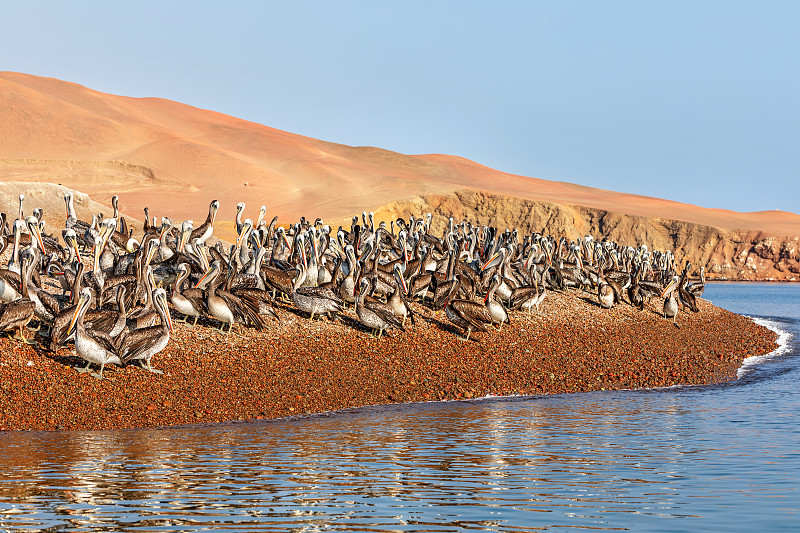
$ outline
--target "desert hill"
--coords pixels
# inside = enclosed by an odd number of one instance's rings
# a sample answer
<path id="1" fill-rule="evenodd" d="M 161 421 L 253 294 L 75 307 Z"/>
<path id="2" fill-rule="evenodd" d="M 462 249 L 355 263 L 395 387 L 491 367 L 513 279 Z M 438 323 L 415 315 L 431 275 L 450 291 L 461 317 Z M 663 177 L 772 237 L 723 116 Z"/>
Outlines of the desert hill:
<path id="1" fill-rule="evenodd" d="M 304 137 L 226 115 L 158 98 L 132 98 L 97 92 L 74 83 L 11 72 L 0 73 L 0 181 L 54 183 L 78 190 L 107 205 L 112 194 L 119 194 L 121 207 L 128 216 L 141 220 L 143 207 L 148 206 L 152 215 L 204 220 L 210 200 L 221 200 L 220 221 L 231 221 L 238 201 L 248 202 L 246 215 L 255 218 L 259 205 L 266 204 L 269 217 L 277 215 L 286 223 L 303 216 L 339 222 L 368 209 L 389 216 L 424 207 L 443 217 L 458 213 L 483 222 L 500 223 L 491 213 L 508 213 L 510 209 L 530 209 L 515 219 L 519 227 L 539 229 L 546 226 L 553 232 L 602 234 L 612 227 L 611 219 L 639 222 L 615 224 L 621 237 L 635 245 L 654 236 L 676 249 L 685 248 L 695 264 L 705 264 L 721 277 L 796 279 L 800 271 L 796 237 L 800 234 L 800 215 L 777 211 L 740 213 L 504 173 L 459 157 L 438 154 L 407 155 L 372 147 L 353 147 Z M 220 226 L 221 235 L 230 237 L 230 223 Z M 542 219 L 530 218 L 548 212 L 561 214 Z M 690 252 L 696 244 L 704 248 L 702 253 Z"/>

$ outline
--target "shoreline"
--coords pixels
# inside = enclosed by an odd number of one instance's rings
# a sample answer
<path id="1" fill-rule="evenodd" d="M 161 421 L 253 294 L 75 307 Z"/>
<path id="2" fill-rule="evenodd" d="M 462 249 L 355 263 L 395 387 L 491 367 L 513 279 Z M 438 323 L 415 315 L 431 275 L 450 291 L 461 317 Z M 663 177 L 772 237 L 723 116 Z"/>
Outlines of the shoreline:
<path id="1" fill-rule="evenodd" d="M 500 332 L 478 333 L 465 342 L 441 312 L 414 303 L 418 323 L 377 340 L 360 327 L 349 308 L 336 320 L 309 320 L 289 305 L 276 305 L 280 321 L 272 320 L 262 332 L 236 326 L 230 336 L 215 331 L 210 320 L 200 320 L 196 329 L 179 322 L 167 348 L 153 359 L 153 367 L 165 371 L 161 376 L 134 366 L 106 368 L 108 380 L 99 381 L 74 369 L 83 363 L 68 347 L 53 355 L 40 344 L 28 347 L 3 335 L 0 344 L 0 430 L 95 430 L 168 427 L 262 419 L 281 419 L 376 405 L 484 398 L 488 396 L 519 396 L 709 384 L 735 380 L 746 357 L 766 355 L 776 348 L 777 333 L 746 318 L 701 301 L 699 314 L 679 312 L 677 327 L 657 313 L 662 301 L 653 301 L 643 312 L 625 304 L 602 310 L 590 294 L 578 291 L 566 294 L 548 293 L 538 316 L 512 311 L 512 322 Z"/>

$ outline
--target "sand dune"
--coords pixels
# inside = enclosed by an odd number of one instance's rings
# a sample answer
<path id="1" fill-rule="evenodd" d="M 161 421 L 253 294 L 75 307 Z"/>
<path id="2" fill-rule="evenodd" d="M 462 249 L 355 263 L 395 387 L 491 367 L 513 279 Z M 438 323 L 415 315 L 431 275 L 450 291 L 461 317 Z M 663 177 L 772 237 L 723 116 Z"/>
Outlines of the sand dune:
<path id="1" fill-rule="evenodd" d="M 627 214 L 688 221 L 726 229 L 755 230 L 774 235 L 800 235 L 800 215 L 777 211 L 746 213 L 703 208 L 687 204 L 504 173 L 459 157 L 438 154 L 406 155 L 372 147 L 352 147 L 304 137 L 215 112 L 157 98 L 131 98 L 97 92 L 74 83 L 4 71 L 0 75 L 0 131 L 5 142 L 0 143 L 0 181 L 53 182 L 86 192 L 93 199 L 108 204 L 111 194 L 119 194 L 122 208 L 129 216 L 140 217 L 144 206 L 149 206 L 152 214 L 202 220 L 210 200 L 219 199 L 222 204 L 220 219 L 232 219 L 237 201 L 248 202 L 246 216 L 256 216 L 260 204 L 286 221 L 304 217 L 342 218 L 398 200 L 412 200 L 424 195 L 447 194 L 466 189 L 533 200 L 580 205 Z"/>

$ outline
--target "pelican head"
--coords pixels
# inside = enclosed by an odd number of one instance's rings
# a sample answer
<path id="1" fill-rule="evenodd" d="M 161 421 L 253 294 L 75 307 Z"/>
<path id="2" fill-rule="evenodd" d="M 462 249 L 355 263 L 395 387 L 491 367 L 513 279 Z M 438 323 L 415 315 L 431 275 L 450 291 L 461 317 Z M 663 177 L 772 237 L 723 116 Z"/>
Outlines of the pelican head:
<path id="1" fill-rule="evenodd" d="M 660 296 L 664 297 L 671 292 L 677 288 L 680 278 L 679 276 L 674 276 L 668 285 L 665 287 Z"/>

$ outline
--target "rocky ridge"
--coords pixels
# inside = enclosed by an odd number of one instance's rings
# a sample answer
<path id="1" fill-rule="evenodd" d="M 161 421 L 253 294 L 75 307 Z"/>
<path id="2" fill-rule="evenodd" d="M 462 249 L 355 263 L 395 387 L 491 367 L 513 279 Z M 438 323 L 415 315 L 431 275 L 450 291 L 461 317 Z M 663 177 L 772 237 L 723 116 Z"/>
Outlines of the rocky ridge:
<path id="1" fill-rule="evenodd" d="M 631 215 L 578 205 L 553 203 L 467 190 L 462 190 L 449 195 L 426 195 L 410 201 L 397 201 L 382 206 L 375 211 L 376 220 L 388 221 L 399 216 L 406 218 L 429 212 L 433 214 L 432 230 L 440 234 L 451 216 L 456 223 L 465 219 L 473 223 L 494 225 L 500 228 L 517 228 L 523 233 L 543 231 L 555 236 L 576 239 L 588 234 L 597 239 L 605 238 L 633 246 L 645 244 L 652 249 L 672 250 L 678 259 L 690 261 L 695 272 L 704 265 L 708 279 L 747 281 L 800 281 L 800 238 L 796 236 L 779 236 L 760 231 L 729 230 L 680 220 Z M 345 219 L 335 223 L 350 224 Z"/>

